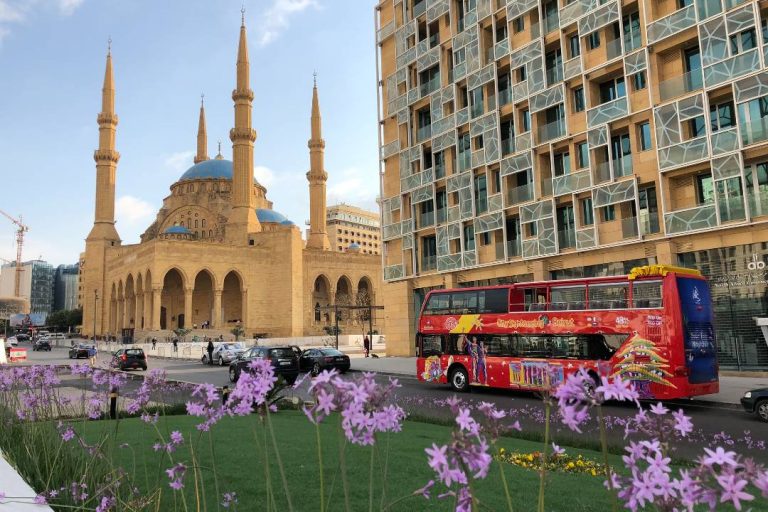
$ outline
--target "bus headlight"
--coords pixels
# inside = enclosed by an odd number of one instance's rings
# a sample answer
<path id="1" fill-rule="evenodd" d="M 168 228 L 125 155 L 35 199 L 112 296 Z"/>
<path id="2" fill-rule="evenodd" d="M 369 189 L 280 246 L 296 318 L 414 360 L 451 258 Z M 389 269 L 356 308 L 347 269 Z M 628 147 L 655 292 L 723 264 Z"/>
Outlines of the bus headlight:
<path id="1" fill-rule="evenodd" d="M 752 394 L 751 391 L 749 391 L 744 394 L 744 398 L 748 398 L 747 399 L 751 398 Z"/>

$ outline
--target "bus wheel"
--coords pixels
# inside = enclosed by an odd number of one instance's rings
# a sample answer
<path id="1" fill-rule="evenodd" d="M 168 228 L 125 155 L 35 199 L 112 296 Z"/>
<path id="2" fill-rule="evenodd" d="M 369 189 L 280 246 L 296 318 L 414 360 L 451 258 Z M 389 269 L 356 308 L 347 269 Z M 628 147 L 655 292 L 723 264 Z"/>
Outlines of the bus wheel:
<path id="1" fill-rule="evenodd" d="M 449 381 L 452 389 L 458 392 L 466 392 L 469 388 L 469 384 L 467 371 L 463 367 L 459 366 L 451 372 Z"/>

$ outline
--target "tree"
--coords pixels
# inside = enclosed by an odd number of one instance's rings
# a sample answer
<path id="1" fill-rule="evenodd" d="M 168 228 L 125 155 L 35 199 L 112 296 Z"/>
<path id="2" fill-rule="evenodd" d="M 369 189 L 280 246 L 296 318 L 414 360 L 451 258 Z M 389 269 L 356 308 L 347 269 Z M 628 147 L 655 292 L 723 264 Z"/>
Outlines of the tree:
<path id="1" fill-rule="evenodd" d="M 66 331 L 74 328 L 82 324 L 82 309 L 75 309 L 71 310 L 62 310 L 54 312 L 48 315 L 46 321 L 48 327 L 54 328 L 58 331 Z"/>
<path id="2" fill-rule="evenodd" d="M 238 325 L 230 330 L 230 333 L 235 336 L 237 342 L 238 340 L 239 342 L 239 337 L 245 335 L 245 332 L 242 326 Z"/>
<path id="3" fill-rule="evenodd" d="M 178 328 L 173 331 L 173 333 L 184 341 L 185 336 L 191 332 L 191 329 L 182 328 Z"/>
<path id="4" fill-rule="evenodd" d="M 352 310 L 353 314 L 352 317 L 356 323 L 360 326 L 361 334 L 365 335 L 368 330 L 369 324 L 371 317 L 372 310 L 366 308 L 372 305 L 372 299 L 369 293 L 365 290 L 360 290 L 355 297 L 355 303 L 354 305 L 361 308 Z"/>

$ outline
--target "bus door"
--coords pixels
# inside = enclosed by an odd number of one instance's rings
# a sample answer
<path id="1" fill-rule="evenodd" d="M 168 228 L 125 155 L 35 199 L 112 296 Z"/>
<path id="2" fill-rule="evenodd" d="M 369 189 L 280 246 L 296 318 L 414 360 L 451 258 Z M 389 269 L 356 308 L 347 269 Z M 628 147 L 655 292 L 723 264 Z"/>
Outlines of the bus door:
<path id="1" fill-rule="evenodd" d="M 712 304 L 709 286 L 706 281 L 692 278 L 677 277 L 677 285 L 681 311 L 683 332 L 682 337 L 689 382 L 693 384 L 714 382 L 718 380 L 716 345 L 714 333 Z"/>

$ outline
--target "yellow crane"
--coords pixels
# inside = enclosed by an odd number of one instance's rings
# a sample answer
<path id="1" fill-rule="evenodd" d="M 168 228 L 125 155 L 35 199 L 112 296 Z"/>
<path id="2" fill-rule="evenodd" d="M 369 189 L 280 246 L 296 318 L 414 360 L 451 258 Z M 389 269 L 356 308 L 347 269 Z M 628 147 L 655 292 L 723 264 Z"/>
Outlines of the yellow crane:
<path id="1" fill-rule="evenodd" d="M 23 272 L 22 264 L 22 252 L 24 233 L 29 230 L 29 227 L 23 224 L 21 216 L 17 219 L 0 209 L 0 213 L 17 226 L 16 235 L 16 241 L 17 249 L 15 273 L 14 294 L 15 297 L 20 297 L 21 272 Z"/>

